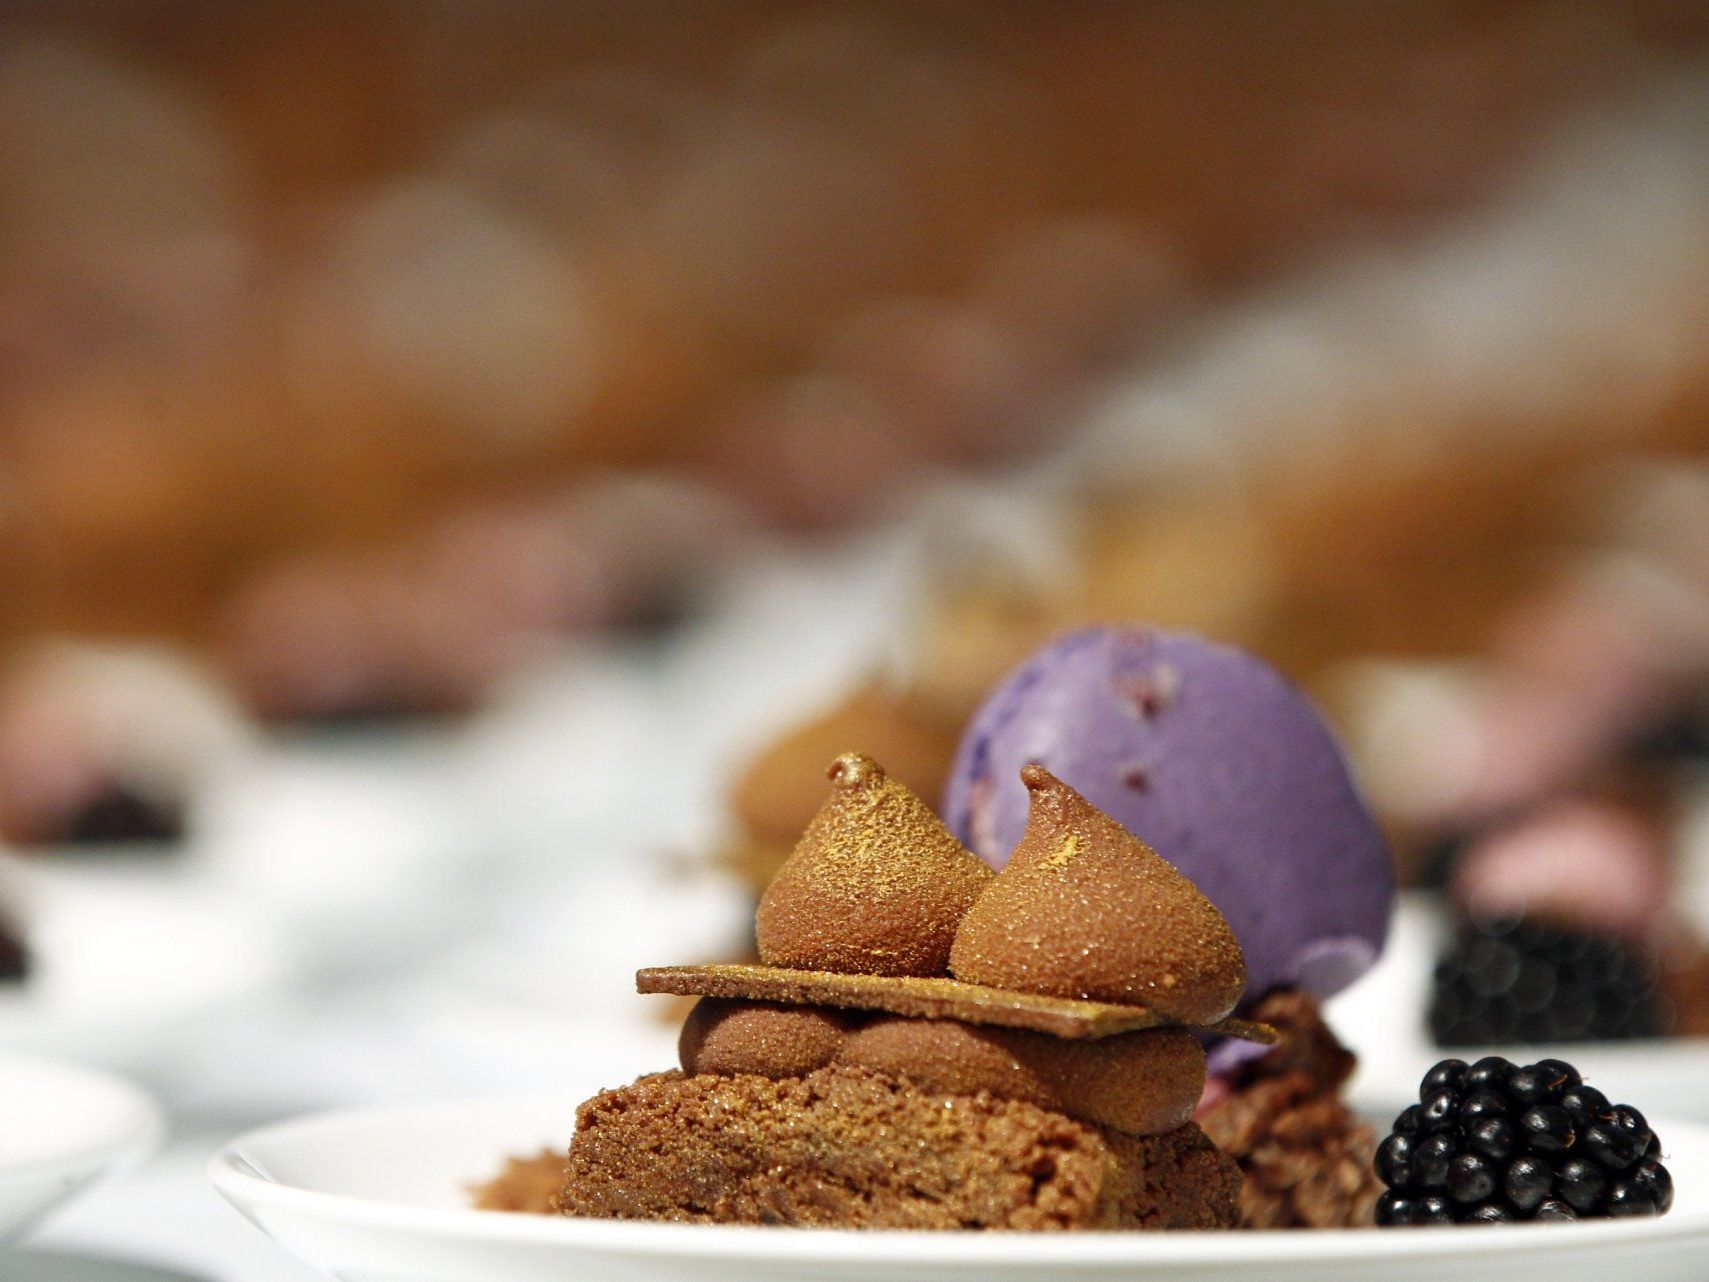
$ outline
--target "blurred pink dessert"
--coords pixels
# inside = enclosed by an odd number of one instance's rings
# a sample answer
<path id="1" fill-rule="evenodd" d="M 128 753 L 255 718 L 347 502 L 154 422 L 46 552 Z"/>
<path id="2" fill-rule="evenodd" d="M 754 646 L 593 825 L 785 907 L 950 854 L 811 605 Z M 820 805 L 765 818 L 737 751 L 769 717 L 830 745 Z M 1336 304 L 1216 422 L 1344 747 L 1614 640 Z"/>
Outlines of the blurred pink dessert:
<path id="1" fill-rule="evenodd" d="M 1520 821 L 1496 830 L 1467 847 L 1453 873 L 1449 892 L 1459 907 L 1471 916 L 1483 918 L 1546 918 L 1583 930 L 1628 938 L 1637 944 L 1654 940 L 1666 916 L 1669 890 L 1665 853 L 1656 827 L 1628 807 L 1584 798 L 1568 798 L 1543 806 Z"/>
<path id="2" fill-rule="evenodd" d="M 20 846 L 65 842 L 174 841 L 183 835 L 186 810 L 201 779 L 248 745 L 250 732 L 232 701 L 205 671 L 165 649 L 80 646 L 67 643 L 41 646 L 18 659 L 0 682 L 0 840 Z"/>

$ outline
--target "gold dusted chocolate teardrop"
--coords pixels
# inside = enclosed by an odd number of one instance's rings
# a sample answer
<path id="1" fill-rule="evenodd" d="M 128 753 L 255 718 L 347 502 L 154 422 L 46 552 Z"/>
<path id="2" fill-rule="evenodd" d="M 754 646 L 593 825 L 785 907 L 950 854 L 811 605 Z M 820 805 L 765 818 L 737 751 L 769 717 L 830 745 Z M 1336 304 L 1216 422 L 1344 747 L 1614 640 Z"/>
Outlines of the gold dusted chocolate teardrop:
<path id="1" fill-rule="evenodd" d="M 1132 834 L 1042 767 L 1028 764 L 1020 773 L 1031 795 L 1027 828 L 1009 863 L 965 916 L 952 947 L 951 972 L 962 981 L 1058 996 L 1143 1005 L 1184 1023 L 1211 1024 L 1231 1012 L 1245 986 L 1245 961 L 1231 928 L 1211 902 L 1183 875 Z"/>
<path id="2" fill-rule="evenodd" d="M 828 771 L 834 789 L 762 897 L 755 920 L 761 960 L 771 966 L 889 976 L 940 976 L 946 974 L 951 944 L 964 913 L 995 877 L 990 868 L 959 843 L 924 802 L 865 755 L 851 752 L 837 758 Z"/>

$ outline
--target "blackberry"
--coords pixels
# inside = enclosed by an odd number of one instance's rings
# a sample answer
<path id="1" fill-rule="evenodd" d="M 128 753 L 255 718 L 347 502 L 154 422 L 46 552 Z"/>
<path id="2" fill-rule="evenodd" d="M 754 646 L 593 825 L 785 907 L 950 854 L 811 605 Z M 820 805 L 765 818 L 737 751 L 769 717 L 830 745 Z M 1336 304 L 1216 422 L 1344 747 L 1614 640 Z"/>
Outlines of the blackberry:
<path id="1" fill-rule="evenodd" d="M 1517 919 L 1463 921 L 1436 965 L 1427 1022 L 1437 1044 L 1448 1046 L 1628 1039 L 1661 1036 L 1669 1019 L 1655 968 L 1623 942 L 1537 921 Z"/>
<path id="2" fill-rule="evenodd" d="M 1375 1171 L 1388 1189 L 1377 1202 L 1376 1221 L 1383 1226 L 1585 1219 L 1665 1214 L 1673 1202 L 1672 1179 L 1659 1160 L 1660 1142 L 1638 1109 L 1611 1103 L 1567 1064 L 1553 1058 L 1522 1066 L 1492 1055 L 1470 1065 L 1454 1058 L 1435 1065 L 1420 1083 L 1419 1102 L 1405 1109 L 1376 1151 Z"/>

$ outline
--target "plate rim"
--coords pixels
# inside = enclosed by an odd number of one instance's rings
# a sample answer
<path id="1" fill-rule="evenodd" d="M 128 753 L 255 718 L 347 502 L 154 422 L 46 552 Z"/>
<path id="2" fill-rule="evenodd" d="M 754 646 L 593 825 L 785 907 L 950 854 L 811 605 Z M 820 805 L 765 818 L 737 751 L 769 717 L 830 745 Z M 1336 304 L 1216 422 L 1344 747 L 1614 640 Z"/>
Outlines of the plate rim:
<path id="1" fill-rule="evenodd" d="M 293 1139 L 330 1125 L 466 1109 L 564 1097 L 536 1095 L 336 1109 L 299 1116 L 248 1130 L 217 1147 L 204 1168 L 213 1189 L 244 1216 L 259 1224 L 258 1213 L 273 1210 L 357 1229 L 412 1233 L 464 1243 L 579 1249 L 613 1255 L 807 1261 L 846 1258 L 852 1251 L 880 1263 L 1050 1264 L 1247 1264 L 1280 1258 L 1301 1262 L 1425 1255 L 1441 1259 L 1532 1250 L 1544 1234 L 1552 1248 L 1613 1249 L 1633 1243 L 1709 1237 L 1709 1212 L 1586 1223 L 1480 1226 L 1476 1231 L 1437 1233 L 1379 1229 L 1033 1233 L 1014 1231 L 947 1232 L 922 1230 L 788 1229 L 741 1225 L 702 1225 L 542 1216 L 460 1207 L 429 1207 L 322 1190 L 275 1180 L 244 1154 L 246 1149 Z M 1693 1148 L 1709 1154 L 1709 1125 L 1662 1117 L 1653 1121 L 1660 1133 L 1690 1138 Z"/>

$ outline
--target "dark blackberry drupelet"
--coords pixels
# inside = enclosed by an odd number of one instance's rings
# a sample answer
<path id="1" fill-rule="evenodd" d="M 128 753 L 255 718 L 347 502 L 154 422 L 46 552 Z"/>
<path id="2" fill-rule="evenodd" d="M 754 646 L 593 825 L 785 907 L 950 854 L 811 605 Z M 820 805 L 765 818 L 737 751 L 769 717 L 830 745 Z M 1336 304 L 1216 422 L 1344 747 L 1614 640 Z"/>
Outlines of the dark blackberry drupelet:
<path id="1" fill-rule="evenodd" d="M 1663 1035 L 1668 1021 L 1655 970 L 1641 955 L 1622 942 L 1538 921 L 1508 920 L 1465 920 L 1437 963 L 1428 1017 L 1432 1037 L 1443 1046 L 1643 1038 Z"/>
<path id="2" fill-rule="evenodd" d="M 1660 1160 L 1660 1142 L 1638 1109 L 1611 1103 L 1565 1062 L 1549 1058 L 1523 1067 L 1493 1055 L 1469 1065 L 1460 1060 L 1446 1060 L 1432 1068 L 1420 1085 L 1420 1102 L 1405 1109 L 1376 1152 L 1375 1171 L 1388 1189 L 1377 1202 L 1376 1221 L 1381 1226 L 1564 1220 L 1664 1214 L 1672 1205 L 1672 1179 Z"/>

